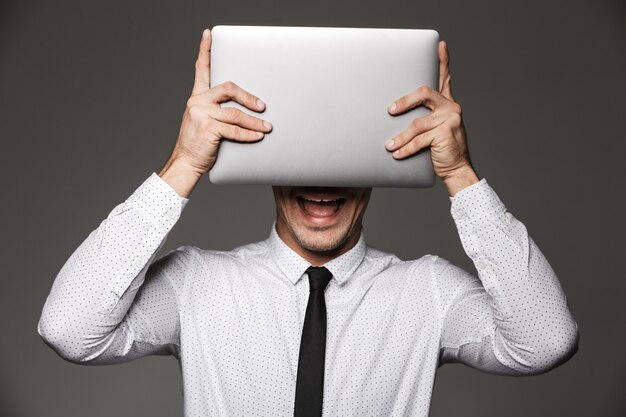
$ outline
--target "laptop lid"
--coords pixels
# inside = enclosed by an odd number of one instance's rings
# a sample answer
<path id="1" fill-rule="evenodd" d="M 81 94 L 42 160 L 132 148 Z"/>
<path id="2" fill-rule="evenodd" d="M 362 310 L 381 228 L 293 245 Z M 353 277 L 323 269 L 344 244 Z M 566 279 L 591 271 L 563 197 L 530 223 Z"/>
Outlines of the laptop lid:
<path id="1" fill-rule="evenodd" d="M 386 140 L 407 128 L 413 119 L 429 114 L 431 110 L 421 106 L 397 116 L 388 115 L 386 108 L 391 102 L 423 85 L 438 89 L 438 34 L 435 30 L 370 28 L 263 26 L 216 25 L 212 29 L 211 64 L 211 87 L 230 80 L 266 102 L 265 112 L 257 113 L 233 101 L 221 103 L 222 107 L 235 107 L 245 112 L 273 123 L 273 130 L 258 142 L 245 143 L 222 139 L 216 162 L 209 174 L 210 182 L 218 184 L 246 184 L 369 187 L 431 187 L 435 180 L 429 148 L 403 160 L 395 160 L 384 146 Z"/>

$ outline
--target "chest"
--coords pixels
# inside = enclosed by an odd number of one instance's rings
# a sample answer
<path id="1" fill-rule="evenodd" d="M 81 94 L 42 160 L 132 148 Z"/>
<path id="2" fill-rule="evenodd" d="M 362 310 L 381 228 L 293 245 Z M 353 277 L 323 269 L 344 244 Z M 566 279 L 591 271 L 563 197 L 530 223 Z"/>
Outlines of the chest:
<path id="1" fill-rule="evenodd" d="M 309 295 L 309 286 L 305 276 L 295 285 L 265 274 L 225 270 L 219 278 L 208 279 L 190 289 L 181 311 L 181 338 L 182 350 L 208 358 L 217 369 L 227 366 L 230 371 L 248 373 L 253 380 L 254 375 L 272 373 L 295 380 L 302 329 Z M 383 373 L 394 380 L 401 380 L 408 364 L 437 360 L 440 325 L 437 299 L 427 280 L 399 275 L 392 273 L 363 274 L 340 286 L 332 279 L 325 292 L 327 315 L 326 372 L 330 378 L 349 379 L 358 384 L 366 383 L 367 379 Z"/>

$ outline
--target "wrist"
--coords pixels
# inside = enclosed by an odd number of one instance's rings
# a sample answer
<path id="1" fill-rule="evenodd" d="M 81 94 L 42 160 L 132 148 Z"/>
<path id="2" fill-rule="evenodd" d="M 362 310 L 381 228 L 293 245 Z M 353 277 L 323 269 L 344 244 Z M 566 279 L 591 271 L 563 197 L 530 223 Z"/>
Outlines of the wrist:
<path id="1" fill-rule="evenodd" d="M 161 170 L 158 175 L 166 182 L 182 197 L 188 198 L 203 174 L 179 159 L 170 158 Z"/>
<path id="2" fill-rule="evenodd" d="M 467 164 L 451 172 L 444 177 L 442 179 L 447 189 L 450 196 L 453 197 L 458 192 L 463 189 L 480 181 L 477 175 L 471 165 Z"/>

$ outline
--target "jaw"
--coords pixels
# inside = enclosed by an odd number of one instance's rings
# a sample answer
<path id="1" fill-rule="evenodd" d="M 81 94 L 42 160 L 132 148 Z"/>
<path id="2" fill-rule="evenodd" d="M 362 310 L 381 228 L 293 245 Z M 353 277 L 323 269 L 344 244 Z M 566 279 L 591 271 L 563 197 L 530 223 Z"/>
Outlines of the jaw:
<path id="1" fill-rule="evenodd" d="M 327 227 L 295 225 L 291 222 L 286 221 L 283 216 L 278 215 L 276 223 L 276 231 L 283 242 L 295 252 L 308 261 L 314 266 L 321 266 L 351 249 L 358 241 L 360 235 L 361 227 L 360 222 L 353 227 L 343 228 L 336 225 Z"/>
<path id="2" fill-rule="evenodd" d="M 277 208 L 277 231 L 282 240 L 295 251 L 308 260 L 318 262 L 327 261 L 347 251 L 355 245 L 360 235 L 361 225 L 361 220 L 368 202 L 371 189 L 349 189 L 330 187 L 273 187 Z"/>

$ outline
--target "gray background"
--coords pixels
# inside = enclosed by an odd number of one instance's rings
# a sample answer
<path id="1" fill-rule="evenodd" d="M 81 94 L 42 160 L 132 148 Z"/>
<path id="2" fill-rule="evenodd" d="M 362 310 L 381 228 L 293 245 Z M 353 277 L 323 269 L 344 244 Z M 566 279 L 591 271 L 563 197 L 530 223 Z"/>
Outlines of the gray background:
<path id="1" fill-rule="evenodd" d="M 545 375 L 519 378 L 494 376 L 459 365 L 445 365 L 437 375 L 431 411 L 433 416 L 595 416 L 626 415 L 622 396 L 626 388 L 624 295 L 624 127 L 618 118 L 625 113 L 625 10 L 622 2 L 598 1 L 460 1 L 248 2 L 238 1 L 154 2 L 2 1 L 0 8 L 0 98 L 2 258 L 0 372 L 0 413 L 5 416 L 182 416 L 181 380 L 177 361 L 171 357 L 149 357 L 128 364 L 100 367 L 77 366 L 61 360 L 37 335 L 36 326 L 45 298 L 58 271 L 83 239 L 153 171 L 159 172 L 174 144 L 184 106 L 191 89 L 197 45 L 202 28 L 222 24 L 435 28 L 450 44 L 453 93 L 463 107 L 473 161 L 480 176 L 487 178 L 514 216 L 522 220 L 558 274 L 581 332 L 580 350 L 568 363 Z M 445 189 L 439 181 L 435 189 L 375 189 L 364 224 L 369 244 L 411 260 L 431 252 L 474 271 L 463 251 L 451 217 Z M 269 186 L 213 186 L 204 177 L 161 252 L 186 244 L 222 250 L 267 237 L 275 211 Z"/>

